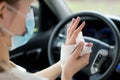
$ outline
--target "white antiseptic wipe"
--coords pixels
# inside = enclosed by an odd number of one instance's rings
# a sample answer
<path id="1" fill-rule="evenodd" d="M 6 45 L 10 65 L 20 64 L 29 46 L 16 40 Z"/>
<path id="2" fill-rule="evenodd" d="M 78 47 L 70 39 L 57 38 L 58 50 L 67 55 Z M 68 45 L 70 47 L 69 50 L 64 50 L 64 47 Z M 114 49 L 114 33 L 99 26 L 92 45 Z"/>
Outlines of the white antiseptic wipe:
<path id="1" fill-rule="evenodd" d="M 87 44 L 84 39 L 82 32 L 81 31 L 78 35 L 78 37 L 76 39 L 76 45 L 77 43 L 76 47 L 81 41 L 84 42 L 85 42 L 85 44 L 81 53 L 80 52 L 80 56 L 83 56 L 85 54 L 93 52 L 92 51 L 91 47 L 88 47 Z"/>
<path id="2" fill-rule="evenodd" d="M 70 45 L 62 45 L 61 50 L 61 58 L 60 56 L 61 62 L 61 66 L 63 67 L 65 63 L 73 52 L 77 46 L 81 41 L 84 42 L 86 41 L 84 40 L 82 32 L 81 31 L 78 35 L 78 37 L 76 39 L 76 44 Z M 92 52 L 92 48 L 87 46 L 87 44 L 86 42 L 81 53 L 80 52 L 80 56 L 82 56 L 88 53 L 91 53 Z"/>
<path id="3" fill-rule="evenodd" d="M 0 73 L 0 80 L 48 80 L 48 79 L 43 77 L 39 77 L 25 71 L 25 69 L 21 67 L 16 65 L 16 67 L 11 69 L 12 70 L 5 71 L 7 72 Z"/>

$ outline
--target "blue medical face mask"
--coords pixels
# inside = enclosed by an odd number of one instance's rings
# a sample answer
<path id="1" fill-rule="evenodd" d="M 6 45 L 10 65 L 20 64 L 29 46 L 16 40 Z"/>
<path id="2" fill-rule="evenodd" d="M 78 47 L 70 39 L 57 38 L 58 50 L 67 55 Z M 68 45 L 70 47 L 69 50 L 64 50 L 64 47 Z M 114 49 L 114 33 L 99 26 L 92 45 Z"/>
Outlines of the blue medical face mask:
<path id="1" fill-rule="evenodd" d="M 15 49 L 21 46 L 22 46 L 27 43 L 32 36 L 34 31 L 35 21 L 34 20 L 34 16 L 33 9 L 31 9 L 29 13 L 26 14 L 26 28 L 27 32 L 25 34 L 20 36 L 16 35 L 12 36 L 12 43 L 10 49 L 11 50 Z"/>

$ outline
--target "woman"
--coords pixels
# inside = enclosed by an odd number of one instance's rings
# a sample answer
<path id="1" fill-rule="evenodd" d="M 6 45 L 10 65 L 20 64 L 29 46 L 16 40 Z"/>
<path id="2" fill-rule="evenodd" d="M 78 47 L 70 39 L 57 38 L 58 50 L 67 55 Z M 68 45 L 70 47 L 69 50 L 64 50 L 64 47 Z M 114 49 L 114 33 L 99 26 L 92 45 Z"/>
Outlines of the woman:
<path id="1" fill-rule="evenodd" d="M 73 75 L 88 64 L 89 58 L 89 54 L 82 56 L 80 58 L 79 53 L 82 51 L 84 43 L 82 42 L 80 43 L 69 58 L 64 65 L 64 69 L 61 68 L 61 64 L 60 61 L 55 64 L 52 66 L 44 70 L 33 74 L 29 74 L 26 72 L 23 71 L 25 70 L 10 61 L 9 56 L 9 50 L 11 50 L 23 45 L 29 40 L 32 35 L 34 27 L 34 18 L 32 10 L 31 11 L 30 6 L 33 1 L 34 0 L 0 0 L 0 80 L 38 80 L 43 80 L 41 79 L 47 78 L 50 80 L 55 80 L 61 73 L 62 75 L 61 79 L 64 80 L 72 80 Z M 84 21 L 78 29 L 75 28 L 77 27 L 79 22 L 80 22 L 80 18 L 78 17 L 77 19 L 73 19 L 71 25 L 69 25 L 67 33 L 67 39 L 65 45 L 71 45 L 76 43 L 75 40 L 77 36 L 84 26 L 85 26 L 85 22 Z M 92 47 L 92 43 L 88 43 L 88 46 Z M 39 79 L 34 79 L 33 77 L 37 77 Z M 12 76 L 8 76 L 5 74 L 8 74 Z M 26 77 L 23 75 L 26 75 L 27 78 L 23 78 Z M 16 74 L 20 72 L 21 74 Z M 68 53 L 63 52 L 66 54 Z M 9 78 L 5 78 L 5 77 L 8 77 Z M 31 78 L 31 79 L 28 78 L 32 77 Z M 73 66 L 71 67 L 68 66 Z M 45 77 L 43 78 L 40 77 Z M 13 75 L 14 73 L 14 77 Z M 21 76 L 22 74 L 23 76 Z M 4 77 L 2 76 L 6 76 Z"/>

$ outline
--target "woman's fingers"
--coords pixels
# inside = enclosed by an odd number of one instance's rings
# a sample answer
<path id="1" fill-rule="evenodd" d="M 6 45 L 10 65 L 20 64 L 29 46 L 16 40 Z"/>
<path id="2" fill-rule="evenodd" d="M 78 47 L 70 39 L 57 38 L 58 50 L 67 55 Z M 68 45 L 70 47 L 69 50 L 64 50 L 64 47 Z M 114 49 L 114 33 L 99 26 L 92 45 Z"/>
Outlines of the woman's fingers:
<path id="1" fill-rule="evenodd" d="M 70 30 L 70 26 L 71 27 L 69 23 L 67 26 L 67 39 L 69 39 L 68 35 Z"/>
<path id="2" fill-rule="evenodd" d="M 76 41 L 76 39 L 78 35 L 85 26 L 86 23 L 84 22 L 77 28 L 79 29 L 76 29 L 73 33 L 72 37 L 71 38 L 72 41 Z"/>
<path id="3" fill-rule="evenodd" d="M 75 44 L 76 43 L 76 39 L 81 30 L 84 28 L 86 23 L 84 22 L 77 28 L 78 25 L 80 21 L 80 17 L 76 17 L 78 18 L 76 19 L 73 18 L 71 24 L 68 25 L 67 30 L 66 44 L 68 45 Z"/>
<path id="4" fill-rule="evenodd" d="M 72 25 L 74 24 L 75 20 L 73 17 L 71 24 L 68 24 L 67 27 L 67 36 L 69 39 L 68 35 Z"/>
<path id="5" fill-rule="evenodd" d="M 79 56 L 83 49 L 84 43 L 85 42 L 80 42 L 80 43 L 74 51 L 72 55 L 74 57 L 72 58 L 77 58 Z"/>
<path id="6" fill-rule="evenodd" d="M 93 45 L 93 43 L 89 43 L 85 46 L 92 47 Z"/>
<path id="7" fill-rule="evenodd" d="M 73 24 L 72 24 L 70 29 L 69 32 L 68 37 L 70 38 L 73 33 L 77 27 L 80 21 L 80 17 L 77 17 L 77 18 Z"/>
<path id="8" fill-rule="evenodd" d="M 75 18 L 73 18 L 72 21 L 71 26 L 74 24 L 75 20 Z"/>
<path id="9" fill-rule="evenodd" d="M 83 64 L 83 67 L 87 65 L 89 62 L 89 60 L 90 54 L 86 54 L 80 58 L 79 59 L 78 63 L 79 62 L 80 63 L 79 66 L 82 66 Z"/>

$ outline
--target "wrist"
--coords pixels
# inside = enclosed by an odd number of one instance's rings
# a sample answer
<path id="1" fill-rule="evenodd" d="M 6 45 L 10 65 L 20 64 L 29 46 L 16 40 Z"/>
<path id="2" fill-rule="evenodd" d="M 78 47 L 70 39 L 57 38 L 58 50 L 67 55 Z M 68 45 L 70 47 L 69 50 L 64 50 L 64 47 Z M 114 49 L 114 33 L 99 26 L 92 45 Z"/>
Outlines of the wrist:
<path id="1" fill-rule="evenodd" d="M 58 68 L 61 74 L 62 71 L 61 64 L 61 63 L 59 60 L 56 64 L 56 65 Z"/>
<path id="2" fill-rule="evenodd" d="M 71 76 L 68 71 L 68 74 L 66 71 L 65 73 L 63 69 L 61 76 L 61 80 L 72 80 L 72 74 Z"/>
<path id="3" fill-rule="evenodd" d="M 61 70 L 61 62 L 59 60 L 57 63 L 58 68 L 59 66 L 60 68 Z"/>

